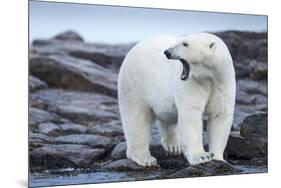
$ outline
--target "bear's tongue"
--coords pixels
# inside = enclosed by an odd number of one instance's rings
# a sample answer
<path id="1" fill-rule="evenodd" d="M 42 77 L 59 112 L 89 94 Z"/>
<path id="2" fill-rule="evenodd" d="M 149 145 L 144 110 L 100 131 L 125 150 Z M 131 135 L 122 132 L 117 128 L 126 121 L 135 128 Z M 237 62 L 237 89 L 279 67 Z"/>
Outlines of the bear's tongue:
<path id="1" fill-rule="evenodd" d="M 183 70 L 181 76 L 181 80 L 186 80 L 189 76 L 190 69 L 189 65 L 184 59 L 180 59 L 181 62 L 183 66 Z"/>

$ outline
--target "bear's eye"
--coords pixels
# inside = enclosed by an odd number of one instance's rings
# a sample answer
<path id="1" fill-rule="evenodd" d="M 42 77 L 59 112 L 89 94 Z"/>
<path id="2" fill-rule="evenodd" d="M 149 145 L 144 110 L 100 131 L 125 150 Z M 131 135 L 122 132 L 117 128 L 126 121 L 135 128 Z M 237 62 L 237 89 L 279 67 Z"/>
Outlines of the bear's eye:
<path id="1" fill-rule="evenodd" d="M 189 43 L 183 42 L 183 46 L 188 47 L 186 46 L 190 46 L 187 44 Z"/>

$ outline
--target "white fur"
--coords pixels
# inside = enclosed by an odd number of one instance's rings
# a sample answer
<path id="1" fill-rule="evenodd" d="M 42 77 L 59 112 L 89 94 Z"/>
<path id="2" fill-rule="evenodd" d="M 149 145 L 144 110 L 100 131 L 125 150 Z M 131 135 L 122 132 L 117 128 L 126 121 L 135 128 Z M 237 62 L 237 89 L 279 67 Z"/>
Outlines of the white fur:
<path id="1" fill-rule="evenodd" d="M 215 36 L 207 33 L 199 33 L 178 38 L 171 36 L 161 36 L 148 39 L 140 42 L 131 49 L 124 60 L 118 78 L 118 97 L 121 116 L 124 131 L 127 144 L 127 157 L 142 166 L 149 166 L 157 164 L 156 159 L 151 156 L 149 149 L 150 133 L 151 125 L 155 122 L 160 123 L 161 133 L 161 143 L 166 151 L 177 154 L 183 153 L 191 165 L 207 162 L 213 159 L 223 160 L 223 154 L 231 128 L 233 116 L 235 99 L 235 75 L 231 56 L 226 46 L 222 40 Z M 205 114 L 208 119 L 209 147 L 209 152 L 204 151 L 202 140 L 202 118 Z M 190 64 L 190 74 L 188 80 L 181 80 L 180 78 L 183 66 L 178 59 L 183 58 Z M 172 53 L 173 60 L 168 60 L 164 54 L 167 49 Z M 184 46 L 183 42 L 188 43 L 188 47 Z M 211 47 L 210 43 L 214 43 Z"/>

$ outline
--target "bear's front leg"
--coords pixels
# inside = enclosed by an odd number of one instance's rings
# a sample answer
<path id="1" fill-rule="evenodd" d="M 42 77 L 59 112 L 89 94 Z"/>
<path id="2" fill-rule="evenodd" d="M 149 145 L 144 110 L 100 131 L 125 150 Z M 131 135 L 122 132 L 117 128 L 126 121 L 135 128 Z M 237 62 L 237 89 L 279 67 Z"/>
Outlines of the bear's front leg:
<path id="1" fill-rule="evenodd" d="M 197 109 L 191 106 L 187 109 L 185 108 L 178 111 L 178 121 L 179 131 L 181 139 L 182 148 L 185 156 L 190 164 L 194 165 L 207 162 L 212 160 L 214 156 L 214 154 L 205 151 L 203 147 L 203 140 L 202 136 L 203 132 L 202 111 Z"/>
<path id="2" fill-rule="evenodd" d="M 209 147 L 209 151 L 215 154 L 214 159 L 219 160 L 224 160 L 223 155 L 231 129 L 233 116 L 232 114 L 221 114 L 214 117 L 215 118 L 210 118 L 208 121 L 208 127 Z"/>

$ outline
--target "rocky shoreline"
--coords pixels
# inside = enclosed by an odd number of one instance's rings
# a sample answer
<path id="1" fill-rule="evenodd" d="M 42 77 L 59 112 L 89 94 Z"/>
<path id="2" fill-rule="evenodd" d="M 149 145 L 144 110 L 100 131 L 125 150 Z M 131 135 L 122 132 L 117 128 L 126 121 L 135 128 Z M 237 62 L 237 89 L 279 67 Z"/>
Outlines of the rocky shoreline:
<path id="1" fill-rule="evenodd" d="M 112 181 L 127 181 L 141 179 L 150 179 L 188 177 L 263 172 L 267 172 L 267 37 L 267 33 L 261 33 L 230 31 L 215 33 L 225 41 L 233 57 L 237 81 L 237 94 L 233 127 L 225 153 L 226 160 L 230 163 L 216 161 L 191 167 L 182 156 L 167 156 L 160 144 L 158 127 L 153 126 L 151 145 L 152 155 L 156 157 L 159 163 L 159 167 L 149 169 L 140 167 L 125 157 L 126 146 L 119 114 L 117 100 L 117 77 L 119 68 L 125 55 L 135 43 L 115 45 L 86 43 L 76 32 L 68 31 L 49 39 L 43 40 L 34 40 L 30 46 L 29 63 L 30 78 L 29 83 L 29 160 L 31 177 L 36 181 L 36 177 L 51 177 L 58 174 L 62 176 L 89 173 L 113 173 Z M 131 176 L 119 178 L 118 173 L 136 173 L 136 176 Z M 94 180 L 90 183 L 103 182 Z M 253 169 L 247 172 L 247 168 Z"/>

